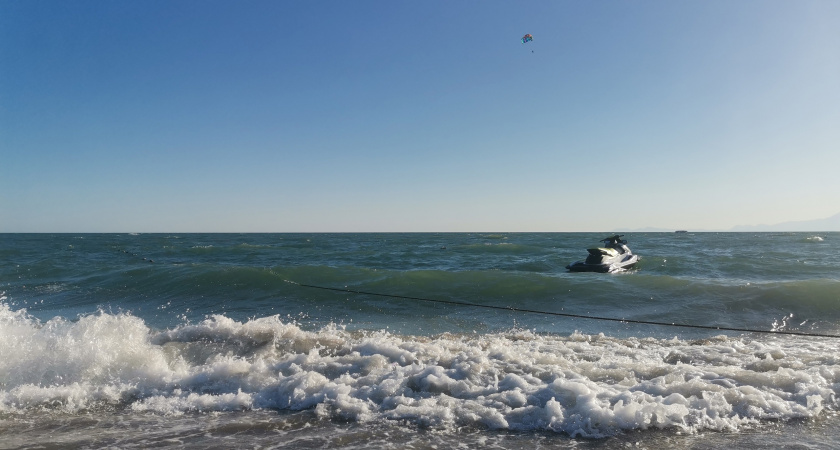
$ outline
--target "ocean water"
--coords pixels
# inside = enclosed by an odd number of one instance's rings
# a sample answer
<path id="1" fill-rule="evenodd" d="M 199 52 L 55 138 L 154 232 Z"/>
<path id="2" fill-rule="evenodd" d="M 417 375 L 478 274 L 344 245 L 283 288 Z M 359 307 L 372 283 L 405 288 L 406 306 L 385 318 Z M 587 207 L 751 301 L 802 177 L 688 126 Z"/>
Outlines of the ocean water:
<path id="1" fill-rule="evenodd" d="M 840 338 L 780 334 L 787 331 L 840 336 L 840 233 L 627 233 L 630 248 L 643 258 L 634 270 L 616 274 L 568 273 L 564 266 L 581 258 L 606 235 L 590 233 L 418 233 L 402 234 L 0 234 L 0 448 L 146 448 L 150 447 L 279 448 L 831 448 L 840 445 L 837 392 L 840 388 Z M 587 316 L 756 330 L 740 332 L 607 321 L 431 302 L 424 299 Z M 301 284 L 388 295 L 384 296 L 305 287 Z"/>

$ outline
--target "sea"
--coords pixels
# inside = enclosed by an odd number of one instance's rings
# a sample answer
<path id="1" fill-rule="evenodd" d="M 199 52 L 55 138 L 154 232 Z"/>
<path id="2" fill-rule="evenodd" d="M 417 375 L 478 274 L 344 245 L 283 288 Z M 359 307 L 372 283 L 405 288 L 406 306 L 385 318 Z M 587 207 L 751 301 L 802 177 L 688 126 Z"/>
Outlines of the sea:
<path id="1" fill-rule="evenodd" d="M 571 273 L 565 268 L 612 233 L 87 234 L 0 234 L 0 448 L 188 448 L 583 449 L 750 448 L 822 449 L 840 447 L 840 233 L 627 233 L 623 237 L 641 260 L 635 268 L 621 273 Z"/>

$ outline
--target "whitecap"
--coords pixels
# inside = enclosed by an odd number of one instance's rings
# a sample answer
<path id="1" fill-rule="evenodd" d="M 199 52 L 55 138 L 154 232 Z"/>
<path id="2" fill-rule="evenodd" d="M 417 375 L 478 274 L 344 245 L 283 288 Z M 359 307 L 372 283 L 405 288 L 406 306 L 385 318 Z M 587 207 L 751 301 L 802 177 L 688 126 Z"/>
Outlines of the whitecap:
<path id="1" fill-rule="evenodd" d="M 383 332 L 350 332 L 334 325 L 310 331 L 272 316 L 240 322 L 223 315 L 161 331 L 150 330 L 142 320 L 129 314 L 97 313 L 74 322 L 58 318 L 43 323 L 0 302 L 0 411 L 16 414 L 46 408 L 72 413 L 105 405 L 121 405 L 134 412 L 177 415 L 189 412 L 265 409 L 312 410 L 321 417 L 363 422 L 396 420 L 429 427 L 456 428 L 462 426 L 509 430 L 548 430 L 581 437 L 611 436 L 627 430 L 674 429 L 690 432 L 705 430 L 732 430 L 761 421 L 816 417 L 827 408 L 837 408 L 836 391 L 840 385 L 840 362 L 831 343 L 815 340 L 770 338 L 766 341 L 721 337 L 700 341 L 617 338 L 576 333 L 571 336 L 541 335 L 525 331 L 479 335 L 444 334 L 432 337 L 399 336 Z"/>

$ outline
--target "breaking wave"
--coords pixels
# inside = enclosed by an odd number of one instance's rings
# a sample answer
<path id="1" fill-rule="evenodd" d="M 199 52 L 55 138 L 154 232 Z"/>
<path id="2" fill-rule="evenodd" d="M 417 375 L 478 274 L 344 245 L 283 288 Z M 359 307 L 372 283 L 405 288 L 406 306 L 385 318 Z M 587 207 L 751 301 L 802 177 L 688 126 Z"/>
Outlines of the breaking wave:
<path id="1" fill-rule="evenodd" d="M 0 412 L 14 415 L 47 410 L 57 414 L 109 409 L 167 416 L 195 412 L 245 410 L 311 410 L 320 417 L 359 422 L 397 421 L 432 428 L 470 427 L 510 430 L 548 430 L 576 437 L 605 437 L 629 430 L 664 428 L 693 432 L 704 430 L 732 430 L 767 419 L 784 420 L 819 416 L 823 410 L 837 408 L 836 391 L 840 381 L 840 361 L 833 341 L 771 336 L 758 338 L 721 336 L 700 340 L 607 337 L 576 332 L 566 337 L 523 330 L 484 334 L 397 335 L 384 331 L 351 331 L 332 324 L 312 331 L 274 315 L 239 321 L 217 314 L 195 323 L 185 321 L 170 329 L 155 330 L 131 313 L 114 314 L 103 312 L 81 316 L 73 321 L 58 317 L 41 323 L 23 309 L 13 310 L 0 298 Z"/>

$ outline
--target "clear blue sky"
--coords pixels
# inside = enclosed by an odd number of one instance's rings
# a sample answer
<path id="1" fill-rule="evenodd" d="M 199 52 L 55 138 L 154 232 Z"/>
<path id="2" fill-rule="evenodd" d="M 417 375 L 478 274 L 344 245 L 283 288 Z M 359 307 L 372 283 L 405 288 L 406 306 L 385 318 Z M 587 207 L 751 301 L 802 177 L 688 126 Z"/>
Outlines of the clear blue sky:
<path id="1" fill-rule="evenodd" d="M 0 232 L 409 231 L 594 231 L 644 227 L 724 229 L 737 225 L 823 218 L 840 212 L 840 1 L 490 1 L 56 1 L 4 0 L 0 2 Z M 535 37 L 529 44 L 518 41 L 527 32 Z"/>

